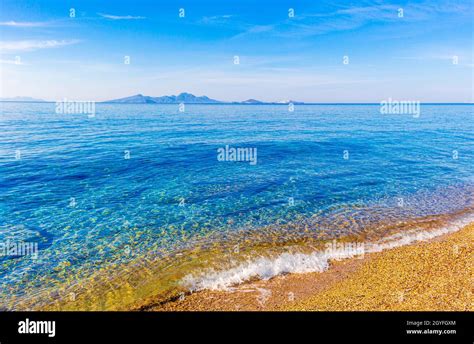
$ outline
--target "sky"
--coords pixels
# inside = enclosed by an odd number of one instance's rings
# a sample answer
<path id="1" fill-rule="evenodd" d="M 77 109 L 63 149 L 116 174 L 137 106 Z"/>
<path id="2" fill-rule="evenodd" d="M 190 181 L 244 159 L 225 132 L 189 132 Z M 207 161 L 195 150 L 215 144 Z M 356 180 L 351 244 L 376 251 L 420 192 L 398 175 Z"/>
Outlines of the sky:
<path id="1" fill-rule="evenodd" d="M 1 97 L 26 96 L 56 101 L 65 98 L 69 100 L 102 101 L 138 94 L 153 96 L 171 95 L 186 92 L 226 101 L 240 101 L 251 98 L 267 101 L 291 100 L 309 102 L 380 102 L 387 99 L 429 102 L 474 102 L 473 82 L 473 1 L 323 1 L 234 0 L 220 1 L 160 1 L 64 1 L 0 0 L 0 39 Z"/>

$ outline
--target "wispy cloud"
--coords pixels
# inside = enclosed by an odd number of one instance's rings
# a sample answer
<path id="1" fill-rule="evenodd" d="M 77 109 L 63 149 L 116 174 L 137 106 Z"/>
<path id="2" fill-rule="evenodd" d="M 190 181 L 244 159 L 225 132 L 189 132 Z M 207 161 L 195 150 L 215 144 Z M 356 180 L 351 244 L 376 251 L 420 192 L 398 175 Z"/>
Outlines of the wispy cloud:
<path id="1" fill-rule="evenodd" d="M 416 61 L 422 63 L 431 62 L 435 62 L 437 61 L 447 65 L 466 67 L 472 68 L 473 64 L 470 62 L 473 58 L 469 51 L 461 52 L 456 52 L 456 51 L 451 54 L 420 54 L 412 56 L 396 56 L 391 58 L 395 60 L 399 60 Z"/>
<path id="2" fill-rule="evenodd" d="M 268 24 L 270 25 L 255 24 L 248 22 L 244 21 L 237 16 L 233 15 L 218 15 L 214 16 L 205 16 L 195 23 L 201 25 L 205 25 L 221 27 L 234 30 L 240 33 L 232 37 L 232 39 L 241 37 L 246 35 L 255 34 L 271 31 L 274 29 L 275 25 Z"/>
<path id="3" fill-rule="evenodd" d="M 228 19 L 232 18 L 234 16 L 232 15 L 227 15 L 229 14 L 225 15 L 207 16 L 206 16 L 201 19 L 200 22 L 200 23 L 205 24 L 215 24 L 224 23 L 228 21 Z"/>
<path id="4" fill-rule="evenodd" d="M 22 65 L 26 65 L 20 60 L 12 60 L 0 59 L 0 64 L 7 64 Z"/>
<path id="5" fill-rule="evenodd" d="M 259 34 L 268 32 L 272 32 L 275 28 L 277 26 L 273 25 L 252 25 L 254 26 L 249 26 L 245 31 L 232 37 L 232 39 L 236 39 L 241 38 L 248 35 Z"/>
<path id="6" fill-rule="evenodd" d="M 458 55 L 453 55 L 447 56 L 441 55 L 435 56 L 437 55 L 421 55 L 419 56 L 402 56 L 396 57 L 398 56 L 392 57 L 392 58 L 396 60 L 417 60 L 421 61 L 434 60 L 452 60 Z"/>
<path id="7" fill-rule="evenodd" d="M 18 52 L 31 51 L 40 49 L 51 48 L 75 44 L 79 42 L 79 40 L 25 40 L 21 41 L 0 41 L 0 50 L 7 52 Z"/>
<path id="8" fill-rule="evenodd" d="M 437 17 L 452 14 L 464 16 L 469 12 L 469 5 L 461 3 L 451 3 L 447 5 L 434 4 L 430 2 L 402 5 L 385 4 L 377 1 L 368 3 L 364 6 L 356 6 L 344 7 L 328 12 L 309 11 L 305 13 L 298 13 L 292 18 L 288 18 L 272 23 L 261 24 L 234 20 L 234 18 L 224 20 L 222 16 L 210 17 L 205 17 L 199 23 L 220 26 L 241 31 L 232 38 L 242 38 L 248 36 L 266 34 L 280 37 L 303 38 L 343 31 L 355 30 L 372 23 L 417 22 L 428 20 L 436 20 Z M 402 10 L 402 17 L 398 16 Z"/>
<path id="9" fill-rule="evenodd" d="M 24 22 L 10 21 L 6 21 L 4 22 L 0 22 L 0 26 L 19 27 L 39 27 L 48 25 L 48 23 L 46 22 Z"/>
<path id="10" fill-rule="evenodd" d="M 293 18 L 278 24 L 275 29 L 275 33 L 280 36 L 305 37 L 327 34 L 332 32 L 352 30 L 360 28 L 369 23 L 380 22 L 394 22 L 401 19 L 398 16 L 398 12 L 399 6 L 391 5 L 370 5 L 372 6 L 354 7 L 350 7 L 323 14 L 319 13 L 308 13 L 297 15 Z M 411 21 L 425 19 L 426 15 L 421 11 L 405 8 L 404 12 L 410 15 L 404 14 L 404 21 Z"/>
<path id="11" fill-rule="evenodd" d="M 140 16 L 124 15 L 126 16 L 108 14 L 98 13 L 101 17 L 112 20 L 135 20 L 146 19 L 146 17 Z"/>

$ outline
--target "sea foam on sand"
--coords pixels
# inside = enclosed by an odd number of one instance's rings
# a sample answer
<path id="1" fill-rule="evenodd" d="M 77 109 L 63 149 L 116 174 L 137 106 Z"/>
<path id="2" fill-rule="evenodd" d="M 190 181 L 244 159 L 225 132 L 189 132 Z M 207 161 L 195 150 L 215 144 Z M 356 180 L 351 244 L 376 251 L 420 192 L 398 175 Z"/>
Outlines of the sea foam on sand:
<path id="1" fill-rule="evenodd" d="M 195 274 L 189 274 L 182 279 L 181 284 L 186 287 L 191 291 L 197 291 L 206 289 L 215 290 L 228 290 L 231 286 L 239 284 L 254 278 L 266 280 L 285 273 L 297 273 L 320 272 L 327 270 L 331 259 L 342 259 L 356 257 L 360 252 L 334 250 L 327 250 L 325 251 L 317 251 L 309 254 L 303 253 L 283 253 L 273 258 L 262 257 L 247 261 L 229 269 L 219 270 L 209 269 L 201 273 Z M 406 245 L 421 241 L 426 241 L 442 235 L 457 231 L 474 221 L 474 213 L 453 222 L 449 225 L 433 230 L 418 231 L 414 230 L 392 235 L 373 243 L 365 243 L 363 253 L 371 253 Z"/>

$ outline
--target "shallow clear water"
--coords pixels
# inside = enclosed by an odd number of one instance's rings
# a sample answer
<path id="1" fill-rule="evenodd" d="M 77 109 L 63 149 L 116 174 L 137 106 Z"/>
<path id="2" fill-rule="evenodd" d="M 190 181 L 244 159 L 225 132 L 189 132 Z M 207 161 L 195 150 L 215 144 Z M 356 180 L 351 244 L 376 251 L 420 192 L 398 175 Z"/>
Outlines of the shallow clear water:
<path id="1" fill-rule="evenodd" d="M 38 242 L 39 256 L 34 262 L 30 257 L 0 257 L 0 287 L 4 304 L 10 305 L 14 296 L 28 297 L 46 287 L 67 284 L 109 265 L 124 265 L 140 255 L 168 260 L 173 267 L 172 255 L 197 246 L 204 247 L 217 241 L 224 243 L 243 232 L 264 242 L 285 241 L 291 238 L 323 232 L 333 236 L 363 232 L 369 228 L 381 228 L 383 224 L 464 211 L 472 206 L 474 181 L 474 126 L 472 105 L 421 105 L 421 116 L 380 114 L 379 105 L 297 105 L 293 113 L 284 105 L 187 105 L 184 113 L 179 112 L 177 105 L 128 105 L 97 104 L 95 119 L 83 114 L 56 115 L 54 103 L 2 103 L 0 119 L 0 242 L 13 241 Z M 257 163 L 218 161 L 218 149 L 227 146 L 238 148 L 257 148 Z"/>

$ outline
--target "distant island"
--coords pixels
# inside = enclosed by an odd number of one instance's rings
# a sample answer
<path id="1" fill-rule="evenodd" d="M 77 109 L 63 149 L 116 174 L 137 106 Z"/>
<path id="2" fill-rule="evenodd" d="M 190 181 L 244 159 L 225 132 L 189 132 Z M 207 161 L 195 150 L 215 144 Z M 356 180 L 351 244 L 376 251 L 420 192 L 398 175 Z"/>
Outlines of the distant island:
<path id="1" fill-rule="evenodd" d="M 363 103 L 343 102 L 305 102 L 290 100 L 284 100 L 271 102 L 267 102 L 254 99 L 249 99 L 242 101 L 223 101 L 212 99 L 206 96 L 196 96 L 190 93 L 183 92 L 178 95 L 164 96 L 157 97 L 147 96 L 140 94 L 122 98 L 104 101 L 98 101 L 95 103 L 112 104 L 197 104 L 216 104 L 257 105 L 286 105 L 290 104 L 297 105 L 382 105 L 380 102 L 367 102 Z M 56 100 L 46 100 L 23 96 L 17 96 L 15 97 L 0 97 L 0 102 L 22 102 L 51 103 L 67 101 L 72 102 L 81 102 L 81 100 L 67 99 L 66 98 L 55 101 Z M 421 103 L 425 105 L 474 105 L 473 102 L 456 103 L 444 102 L 439 102 L 437 103 Z"/>
<path id="2" fill-rule="evenodd" d="M 292 100 L 286 100 L 271 102 L 266 102 L 254 99 L 249 99 L 242 101 L 222 101 L 210 98 L 206 96 L 196 96 L 190 93 L 183 92 L 177 95 L 163 96 L 155 97 L 139 94 L 127 97 L 116 99 L 99 102 L 97 103 L 126 104 L 179 104 L 183 103 L 186 104 L 240 104 L 244 105 L 275 104 L 304 104 L 306 103 Z M 0 102 L 55 102 L 24 96 L 17 96 L 15 97 L 0 97 Z M 73 101 L 73 98 L 68 100 Z"/>
<path id="3" fill-rule="evenodd" d="M 0 101 L 5 102 L 46 102 L 45 100 L 41 99 L 36 99 L 31 97 L 27 97 L 17 96 L 18 97 L 14 97 L 8 98 L 0 97 Z"/>
<path id="4" fill-rule="evenodd" d="M 240 102 L 232 102 L 215 100 L 205 96 L 197 96 L 184 92 L 177 95 L 155 97 L 147 96 L 140 94 L 135 95 L 123 98 L 105 101 L 103 103 L 137 104 L 178 104 L 182 103 L 189 104 L 290 104 L 288 103 L 297 104 L 305 104 L 302 102 L 298 102 L 290 100 L 286 100 L 278 102 L 265 102 L 254 99 L 250 99 Z"/>

